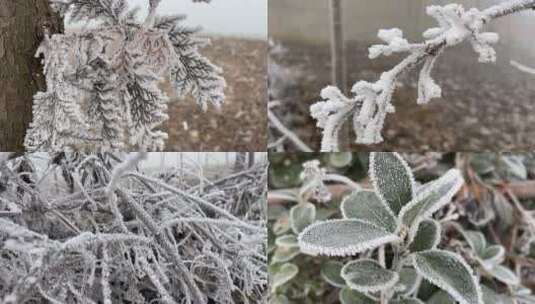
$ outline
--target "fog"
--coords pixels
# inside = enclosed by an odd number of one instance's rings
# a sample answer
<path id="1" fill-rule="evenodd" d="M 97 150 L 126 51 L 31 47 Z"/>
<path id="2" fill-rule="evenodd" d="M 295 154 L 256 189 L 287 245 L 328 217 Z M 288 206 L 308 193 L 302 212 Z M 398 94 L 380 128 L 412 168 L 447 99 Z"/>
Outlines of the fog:
<path id="1" fill-rule="evenodd" d="M 422 41 L 421 33 L 426 29 L 435 24 L 433 19 L 424 12 L 427 5 L 442 5 L 452 3 L 461 3 L 467 8 L 475 7 L 483 9 L 504 0 L 395 0 L 377 0 L 373 1 L 357 0 L 343 0 L 343 8 L 344 28 L 347 39 L 365 42 L 378 42 L 376 36 L 378 29 L 397 27 L 403 30 L 407 37 L 414 41 Z M 318 44 L 329 43 L 329 0 L 269 0 L 270 36 L 278 39 Z M 535 26 L 535 12 L 524 12 L 493 21 L 490 29 L 500 34 L 500 40 L 499 45 L 504 48 L 506 53 L 501 52 L 498 56 L 519 60 L 530 65 L 535 65 L 535 46 L 532 41 L 532 31 Z"/>
<path id="2" fill-rule="evenodd" d="M 202 32 L 206 34 L 236 37 L 263 39 L 267 38 L 267 0 L 213 0 L 210 4 L 202 3 L 194 3 L 190 0 L 163 0 L 160 5 L 159 10 L 160 14 L 187 14 L 188 17 L 185 24 L 195 27 L 202 26 Z M 147 12 L 148 0 L 128 0 L 132 7 L 139 6 L 141 9 L 140 16 L 146 15 Z M 76 24 L 67 26 L 79 26 Z"/>

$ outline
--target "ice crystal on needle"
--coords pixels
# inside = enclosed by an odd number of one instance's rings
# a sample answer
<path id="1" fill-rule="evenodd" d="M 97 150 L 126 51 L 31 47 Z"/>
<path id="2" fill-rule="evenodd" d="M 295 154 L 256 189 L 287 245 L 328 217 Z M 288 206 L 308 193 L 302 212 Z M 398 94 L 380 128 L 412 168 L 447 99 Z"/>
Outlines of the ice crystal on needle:
<path id="1" fill-rule="evenodd" d="M 378 37 L 385 43 L 371 46 L 369 50 L 369 59 L 374 59 L 382 55 L 389 56 L 395 53 L 409 53 L 407 57 L 392 69 L 383 73 L 378 81 L 374 83 L 362 81 L 357 82 L 352 89 L 353 97 L 346 97 L 341 91 L 334 87 L 326 87 L 321 94 L 322 100 L 311 106 L 311 116 L 317 120 L 317 126 L 323 130 L 321 151 L 338 151 L 338 134 L 342 125 L 352 117 L 354 131 L 357 137 L 356 142 L 360 144 L 376 144 L 383 141 L 381 134 L 387 114 L 396 111 L 391 101 L 397 80 L 401 74 L 417 66 L 423 65 L 419 75 L 417 104 L 427 104 L 431 99 L 441 97 L 442 91 L 440 87 L 431 76 L 432 69 L 437 59 L 445 49 L 469 40 L 475 52 L 479 54 L 479 62 L 494 62 L 496 58 L 496 52 L 492 46 L 499 40 L 498 34 L 489 32 L 483 32 L 483 26 L 494 19 L 523 10 L 535 8 L 535 0 L 511 0 L 482 11 L 474 8 L 466 10 L 460 4 L 450 4 L 443 6 L 427 6 L 427 14 L 437 21 L 438 27 L 426 30 L 423 34 L 425 41 L 421 43 L 411 43 L 403 37 L 403 32 L 397 28 L 379 30 Z"/>
<path id="2" fill-rule="evenodd" d="M 158 16 L 157 11 L 160 0 L 149 0 L 149 13 L 143 22 L 136 21 L 136 9 L 130 9 L 125 0 L 52 0 L 51 5 L 61 14 L 69 17 L 72 21 L 97 22 L 96 28 L 65 34 L 46 35 L 35 56 L 44 58 L 47 91 L 37 93 L 34 98 L 33 119 L 25 139 L 25 145 L 28 150 L 33 151 L 130 149 L 163 150 L 167 134 L 159 129 L 168 118 L 167 111 L 168 95 L 158 86 L 164 81 L 170 81 L 180 99 L 190 93 L 204 110 L 210 103 L 220 107 L 224 99 L 225 80 L 220 76 L 222 71 L 199 53 L 199 49 L 206 45 L 207 41 L 195 37 L 196 30 L 183 27 L 180 23 L 185 16 Z"/>

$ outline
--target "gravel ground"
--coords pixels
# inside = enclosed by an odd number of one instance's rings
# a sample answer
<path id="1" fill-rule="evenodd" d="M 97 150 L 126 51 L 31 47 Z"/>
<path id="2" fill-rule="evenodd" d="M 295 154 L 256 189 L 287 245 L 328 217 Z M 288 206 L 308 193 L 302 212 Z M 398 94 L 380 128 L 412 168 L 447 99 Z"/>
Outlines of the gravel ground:
<path id="1" fill-rule="evenodd" d="M 203 54 L 211 59 L 213 63 L 223 68 L 227 83 L 225 103 L 219 111 L 212 107 L 204 113 L 189 96 L 186 100 L 169 103 L 169 114 L 170 118 L 166 126 L 169 137 L 166 150 L 171 151 L 265 151 L 267 139 L 266 102 L 266 59 L 267 45 L 266 41 L 216 37 L 212 39 L 212 45 L 202 50 Z"/>
<path id="2" fill-rule="evenodd" d="M 526 74 L 508 65 L 510 58 L 502 58 L 498 49 L 498 64 L 480 64 L 470 46 L 462 46 L 449 50 L 439 59 L 433 74 L 434 78 L 443 88 L 443 98 L 434 100 L 427 106 L 416 106 L 416 88 L 418 71 L 404 76 L 393 100 L 397 112 L 388 116 L 383 135 L 386 141 L 382 144 L 373 146 L 352 145 L 352 150 L 441 151 L 505 151 L 532 150 L 535 146 L 535 85 L 535 76 Z M 284 44 L 286 52 L 274 58 L 280 64 L 296 72 L 299 78 L 291 82 L 295 84 L 284 91 L 284 106 L 277 112 L 283 119 L 305 142 L 318 150 L 321 133 L 309 115 L 309 106 L 319 99 L 319 91 L 330 82 L 330 61 L 329 48 L 316 46 Z M 357 80 L 376 81 L 382 72 L 391 68 L 400 61 L 401 57 L 391 57 L 373 60 L 367 58 L 368 44 L 348 42 L 347 49 L 348 88 Z"/>

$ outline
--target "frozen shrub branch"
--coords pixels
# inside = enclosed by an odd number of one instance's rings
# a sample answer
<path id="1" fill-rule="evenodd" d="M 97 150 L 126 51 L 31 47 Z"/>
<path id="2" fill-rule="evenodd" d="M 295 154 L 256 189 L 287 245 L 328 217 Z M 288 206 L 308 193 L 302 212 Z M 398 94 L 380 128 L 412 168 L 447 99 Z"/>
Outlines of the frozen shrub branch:
<path id="1" fill-rule="evenodd" d="M 43 155 L 36 156 L 32 154 L 10 158 L 1 162 L 0 210 L 18 211 L 17 215 L 0 218 L 0 302 L 5 303 L 156 303 L 259 303 L 264 301 L 267 283 L 265 213 L 263 203 L 266 190 L 266 165 L 259 163 L 246 170 L 216 179 L 198 176 L 188 171 L 187 177 L 178 169 L 166 168 L 150 174 L 143 173 L 137 168 L 145 153 L 128 154 L 108 153 L 88 155 L 81 153 L 56 153 L 45 157 L 48 162 L 45 171 L 42 167 Z M 211 187 L 197 187 L 201 179 L 208 181 Z M 21 179 L 29 175 L 32 179 Z"/>
<path id="2" fill-rule="evenodd" d="M 364 81 L 357 81 L 352 89 L 353 97 L 346 97 L 338 88 L 328 87 L 322 90 L 321 96 L 324 100 L 311 106 L 311 116 L 317 120 L 317 126 L 323 130 L 321 151 L 337 151 L 340 130 L 345 121 L 352 119 L 358 143 L 363 144 L 375 144 L 384 141 L 381 134 L 387 114 L 395 112 L 395 108 L 391 101 L 398 79 L 403 73 L 422 65 L 419 77 L 417 104 L 427 104 L 430 100 L 441 96 L 441 89 L 431 76 L 432 69 L 439 56 L 448 48 L 469 40 L 473 47 L 474 51 L 478 53 L 480 62 L 494 62 L 496 58 L 496 53 L 492 46 L 499 38 L 497 34 L 483 31 L 485 25 L 495 19 L 522 11 L 535 8 L 535 0 L 510 0 L 481 11 L 475 8 L 465 10 L 460 4 L 450 4 L 443 6 L 427 6 L 427 14 L 437 20 L 438 27 L 429 29 L 422 34 L 426 41 L 419 43 L 411 43 L 403 37 L 403 32 L 399 29 L 380 30 L 378 36 L 385 44 L 371 46 L 369 50 L 369 56 L 371 60 L 382 55 L 387 56 L 397 53 L 408 53 L 410 54 L 392 69 L 383 73 L 378 81 L 371 83 Z"/>

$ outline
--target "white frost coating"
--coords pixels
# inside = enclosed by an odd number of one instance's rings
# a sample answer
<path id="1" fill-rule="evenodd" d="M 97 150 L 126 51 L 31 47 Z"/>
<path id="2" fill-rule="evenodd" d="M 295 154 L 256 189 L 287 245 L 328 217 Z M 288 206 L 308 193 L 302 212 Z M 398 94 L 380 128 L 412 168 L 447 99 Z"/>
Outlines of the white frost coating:
<path id="1" fill-rule="evenodd" d="M 325 152 L 338 150 L 338 135 L 343 123 L 351 112 L 354 106 L 353 101 L 345 97 L 338 88 L 330 86 L 323 89 L 321 93 L 321 97 L 326 100 L 313 104 L 310 108 L 311 114 L 317 121 L 317 127 L 323 129 L 323 136 L 321 146 L 321 151 Z"/>
<path id="2" fill-rule="evenodd" d="M 427 280 L 449 294 L 457 301 L 461 304 L 483 304 L 482 293 L 478 279 L 472 274 L 472 270 L 464 260 L 463 258 L 452 252 L 441 250 L 431 250 L 413 254 L 412 255 L 412 264 L 419 274 L 423 276 Z M 473 288 L 470 292 L 474 292 L 475 294 L 470 295 L 470 299 L 467 298 L 468 294 L 460 292 L 459 290 L 450 284 L 451 282 L 446 281 L 443 276 L 447 275 L 447 273 L 440 271 L 435 271 L 435 269 L 423 268 L 427 265 L 422 258 L 417 258 L 430 254 L 437 255 L 441 255 L 451 260 L 454 263 L 446 262 L 451 267 L 455 267 L 460 266 L 461 275 L 465 275 L 461 278 L 458 274 L 448 278 L 455 282 L 463 279 L 470 278 L 469 282 L 462 282 L 466 284 L 460 284 L 465 288 Z M 450 268 L 449 270 L 455 270 Z"/>
<path id="3" fill-rule="evenodd" d="M 317 222 L 304 229 L 298 236 L 298 243 L 300 248 L 303 253 L 311 255 L 344 256 L 351 256 L 366 250 L 373 249 L 388 243 L 401 241 L 397 235 L 388 232 L 382 228 L 376 226 L 363 221 L 343 219 L 330 220 Z"/>
<path id="4" fill-rule="evenodd" d="M 121 177 L 127 172 L 131 170 L 134 170 L 140 161 L 147 159 L 148 154 L 145 152 L 141 152 L 137 153 L 128 155 L 126 160 L 121 163 L 115 167 L 112 173 L 111 179 L 106 189 L 106 193 L 109 195 L 114 191 L 117 186 L 117 184 Z"/>
<path id="5" fill-rule="evenodd" d="M 415 180 L 411 169 L 407 163 L 399 153 L 395 152 L 373 152 L 370 154 L 369 165 L 369 175 L 373 186 L 379 198 L 389 205 L 395 215 L 398 215 L 399 210 L 413 198 L 415 197 Z M 410 193 L 404 193 L 403 196 L 407 201 L 400 202 L 400 187 L 406 187 L 410 188 Z M 378 158 L 382 158 L 385 162 L 388 160 L 388 156 L 392 156 L 393 163 L 378 163 Z M 398 202 L 395 204 L 390 197 L 395 197 Z M 387 193 L 388 188 L 394 191 L 391 193 Z"/>
<path id="6" fill-rule="evenodd" d="M 523 10 L 535 8 L 535 0 L 511 0 L 482 11 L 474 8 L 466 11 L 460 4 L 450 4 L 443 6 L 428 6 L 427 14 L 436 19 L 439 26 L 426 30 L 423 34 L 425 41 L 421 43 L 410 43 L 404 38 L 401 29 L 383 29 L 379 31 L 378 37 L 387 44 L 374 45 L 369 48 L 369 58 L 374 59 L 381 55 L 389 56 L 394 53 L 409 52 L 408 56 L 396 66 L 389 71 L 383 73 L 378 81 L 373 83 L 358 80 L 352 89 L 353 97 L 346 97 L 336 88 L 328 87 L 323 90 L 321 95 L 323 100 L 311 106 L 311 116 L 318 121 L 317 126 L 323 130 L 323 137 L 321 150 L 325 152 L 338 151 L 338 133 L 344 122 L 352 117 L 354 131 L 356 135 L 356 142 L 360 144 L 376 144 L 384 141 L 381 135 L 387 114 L 394 112 L 392 97 L 398 77 L 405 72 L 423 63 L 418 84 L 417 104 L 427 104 L 431 99 L 441 97 L 442 91 L 438 84 L 432 79 L 431 74 L 434 63 L 438 57 L 446 48 L 454 46 L 464 41 L 469 40 L 475 52 L 479 54 L 479 62 L 494 62 L 496 58 L 496 53 L 492 46 L 497 43 L 499 36 L 495 33 L 483 32 L 483 26 L 494 19 Z"/>
<path id="7" fill-rule="evenodd" d="M 377 261 L 370 259 L 361 259 L 354 261 L 350 261 L 341 269 L 340 276 L 345 280 L 347 285 L 352 289 L 366 293 L 383 291 L 394 287 L 399 280 L 399 274 L 396 272 L 388 270 L 381 266 Z"/>
<path id="8" fill-rule="evenodd" d="M 345 219 L 358 219 L 383 228 L 392 233 L 397 233 L 400 226 L 397 218 L 385 201 L 379 198 L 376 192 L 368 190 L 358 190 L 343 198 L 340 208 L 342 215 Z"/>
<path id="9" fill-rule="evenodd" d="M 431 185 L 421 192 L 410 202 L 402 208 L 398 216 L 401 223 L 409 228 L 409 240 L 412 241 L 416 234 L 420 222 L 424 219 L 430 217 L 434 213 L 450 202 L 452 198 L 459 190 L 464 183 L 464 180 L 461 173 L 458 169 L 450 169 L 448 172 L 438 179 L 433 181 Z M 434 195 L 441 195 L 438 197 L 434 197 Z"/>
<path id="10" fill-rule="evenodd" d="M 27 132 L 24 144 L 28 151 L 68 151 L 89 150 L 93 151 L 124 150 L 163 150 L 168 134 L 160 130 L 163 123 L 169 118 L 167 113 L 169 98 L 159 86 L 162 80 L 168 80 L 175 87 L 178 100 L 190 93 L 204 110 L 210 102 L 218 107 L 223 103 L 225 82 L 221 75 L 222 71 L 199 53 L 199 49 L 206 45 L 207 41 L 195 37 L 195 30 L 181 26 L 182 16 L 157 16 L 156 12 L 160 0 L 150 0 L 149 14 L 144 22 L 140 23 L 136 18 L 136 9 L 128 8 L 128 2 L 123 0 L 92 1 L 72 0 L 50 0 L 51 6 L 61 14 L 77 22 L 93 22 L 98 26 L 94 29 L 84 28 L 78 32 L 50 35 L 49 31 L 45 29 L 44 38 L 36 53 L 36 57 L 43 57 L 44 71 L 46 77 L 47 91 L 34 94 L 33 119 Z"/>
<path id="11" fill-rule="evenodd" d="M 389 45 L 372 45 L 369 49 L 369 58 L 374 59 L 382 55 L 386 56 L 390 56 L 394 53 L 405 52 L 409 51 L 411 47 L 410 43 L 405 39 L 403 37 L 403 33 L 400 29 L 396 28 L 390 29 L 380 29 L 377 36 Z"/>

